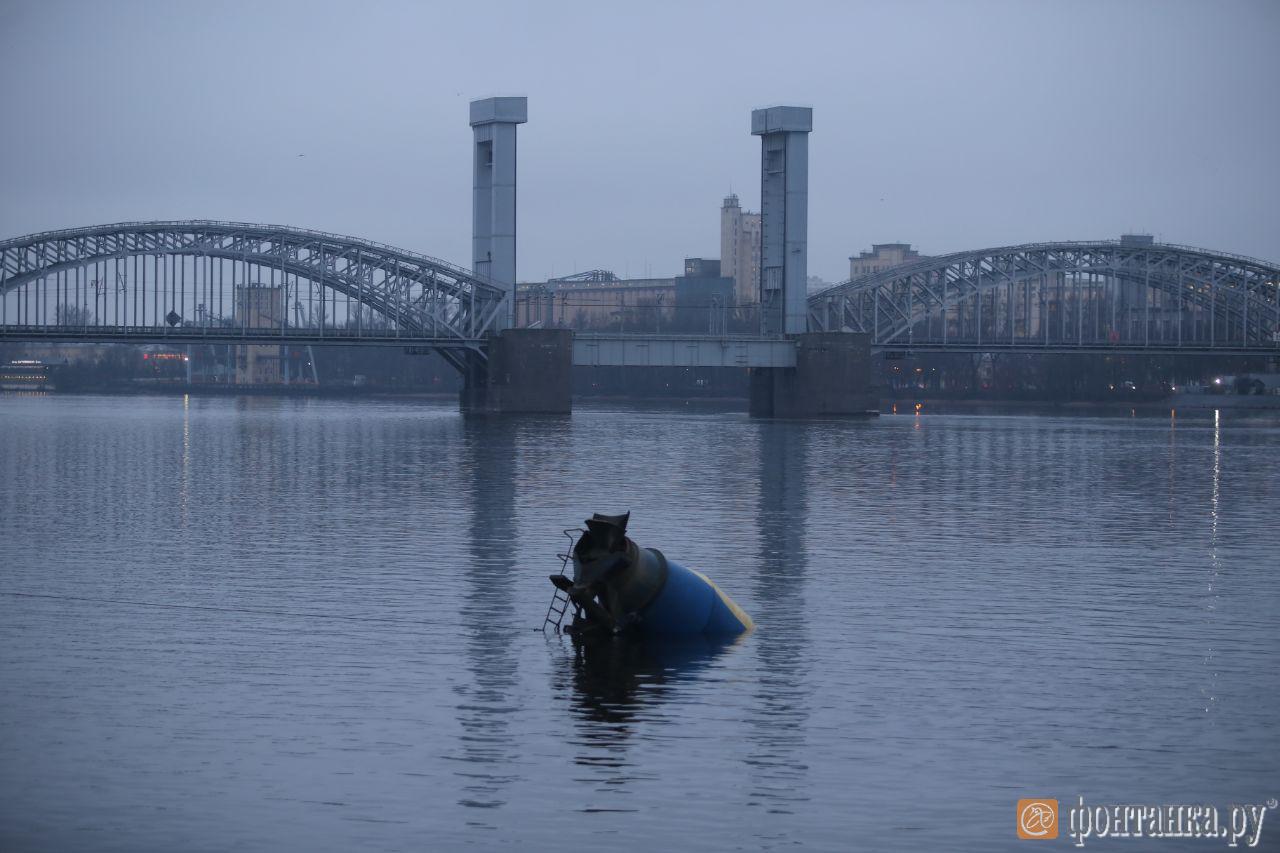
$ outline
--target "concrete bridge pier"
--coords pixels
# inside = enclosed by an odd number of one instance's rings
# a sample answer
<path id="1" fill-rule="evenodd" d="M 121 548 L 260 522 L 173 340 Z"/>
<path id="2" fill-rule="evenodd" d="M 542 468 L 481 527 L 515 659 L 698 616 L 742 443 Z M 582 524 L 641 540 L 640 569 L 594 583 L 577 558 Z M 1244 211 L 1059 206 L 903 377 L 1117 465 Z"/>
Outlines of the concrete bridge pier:
<path id="1" fill-rule="evenodd" d="M 876 413 L 879 401 L 871 391 L 871 374 L 870 335 L 865 333 L 815 332 L 796 335 L 796 366 L 792 368 L 753 368 L 751 372 L 749 410 L 751 417 L 803 418 L 829 416 L 859 416 Z"/>
<path id="2" fill-rule="evenodd" d="M 524 413 L 571 413 L 573 331 L 566 329 L 542 329 L 514 328 L 504 330 L 490 339 L 487 363 L 476 358 L 468 367 L 460 400 L 462 411 L 472 414 Z"/>

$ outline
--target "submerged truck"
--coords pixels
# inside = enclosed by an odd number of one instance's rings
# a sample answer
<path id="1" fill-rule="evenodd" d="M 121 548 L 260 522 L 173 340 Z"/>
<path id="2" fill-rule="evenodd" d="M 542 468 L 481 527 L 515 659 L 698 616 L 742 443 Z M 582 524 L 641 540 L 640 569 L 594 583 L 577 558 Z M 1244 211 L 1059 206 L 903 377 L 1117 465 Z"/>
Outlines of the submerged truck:
<path id="1" fill-rule="evenodd" d="M 549 577 L 556 589 L 544 626 L 580 637 L 623 634 L 658 637 L 735 636 L 751 631 L 755 625 L 749 616 L 707 576 L 667 558 L 660 550 L 640 546 L 625 535 L 630 512 L 620 515 L 593 514 L 564 560 L 564 570 Z M 562 623 L 571 608 L 574 616 L 567 626 Z M 564 573 L 571 563 L 572 575 Z"/>

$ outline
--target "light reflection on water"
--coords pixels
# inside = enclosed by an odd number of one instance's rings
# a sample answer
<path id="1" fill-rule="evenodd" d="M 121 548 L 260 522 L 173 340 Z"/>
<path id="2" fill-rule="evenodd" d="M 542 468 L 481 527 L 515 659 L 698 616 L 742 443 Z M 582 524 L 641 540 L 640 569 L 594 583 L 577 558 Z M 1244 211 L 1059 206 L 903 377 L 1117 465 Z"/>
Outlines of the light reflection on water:
<path id="1" fill-rule="evenodd" d="M 572 417 L 461 419 L 450 405 L 292 400 L 56 397 L 0 399 L 0 529 L 5 593 L 0 601 L 0 847 L 23 849 L 411 849 L 474 846 L 667 848 L 1014 849 L 1012 803 L 1022 795 L 1109 802 L 1257 802 L 1274 795 L 1280 756 L 1273 709 L 1277 702 L 1278 419 L 1229 413 L 1109 418 L 906 414 L 867 422 L 769 423 L 732 412 L 581 407 Z M 564 529 L 594 511 L 628 510 L 635 538 L 711 575 L 753 615 L 760 629 L 736 645 L 648 648 L 619 644 L 584 650 L 539 632 Z"/>

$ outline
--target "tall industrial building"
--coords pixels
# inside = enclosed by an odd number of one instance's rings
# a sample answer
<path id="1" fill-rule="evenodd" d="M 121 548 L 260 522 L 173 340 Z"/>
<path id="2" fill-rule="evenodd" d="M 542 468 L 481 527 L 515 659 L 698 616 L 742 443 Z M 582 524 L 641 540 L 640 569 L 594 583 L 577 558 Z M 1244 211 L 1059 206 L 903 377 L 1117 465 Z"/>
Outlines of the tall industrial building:
<path id="1" fill-rule="evenodd" d="M 724 201 L 721 213 L 721 273 L 734 280 L 734 303 L 739 306 L 759 303 L 760 276 L 761 214 L 742 210 L 737 194 L 730 194 Z"/>

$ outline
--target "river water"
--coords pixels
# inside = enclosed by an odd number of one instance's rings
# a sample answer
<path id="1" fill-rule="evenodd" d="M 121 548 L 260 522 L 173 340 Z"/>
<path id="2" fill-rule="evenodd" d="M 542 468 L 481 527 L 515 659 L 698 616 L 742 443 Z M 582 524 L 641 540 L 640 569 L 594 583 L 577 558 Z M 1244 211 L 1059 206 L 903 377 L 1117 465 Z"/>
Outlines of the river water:
<path id="1" fill-rule="evenodd" d="M 1280 794 L 1280 524 L 1280 418 L 1209 412 L 1143 417 L 900 415 L 865 421 L 768 422 L 714 409 L 579 406 L 572 417 L 462 419 L 453 404 L 251 398 L 4 397 L 0 411 L 0 850 L 476 850 L 1017 849 L 1014 801 L 1036 795 L 1100 803 L 1258 803 Z M 578 656 L 569 640 L 539 632 L 565 538 L 589 513 L 632 510 L 632 537 L 708 574 L 756 619 L 758 631 L 733 646 L 697 650 L 605 649 Z M 1263 847 L 1280 840 L 1279 825 L 1264 828 Z M 1146 849 L 1130 840 L 1103 849 Z"/>

